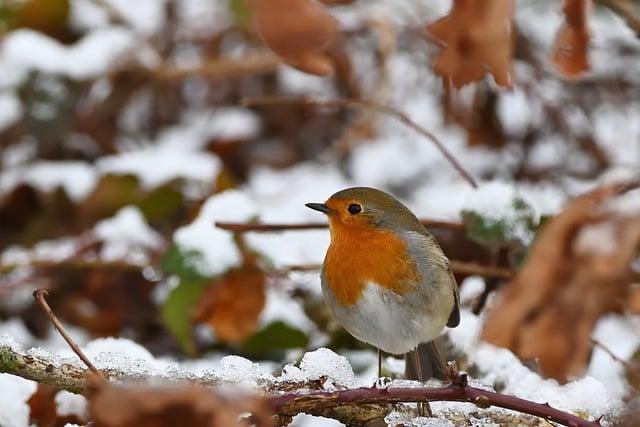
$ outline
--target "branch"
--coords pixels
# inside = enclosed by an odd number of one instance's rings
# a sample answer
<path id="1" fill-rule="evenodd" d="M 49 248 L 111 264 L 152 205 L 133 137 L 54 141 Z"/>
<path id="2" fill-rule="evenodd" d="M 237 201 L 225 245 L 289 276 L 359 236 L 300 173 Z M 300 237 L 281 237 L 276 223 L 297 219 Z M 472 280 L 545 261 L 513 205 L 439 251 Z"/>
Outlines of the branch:
<path id="1" fill-rule="evenodd" d="M 328 227 L 328 223 L 286 223 L 278 224 L 256 223 L 243 223 L 219 221 L 214 223 L 215 226 L 221 229 L 229 231 L 242 233 L 247 232 L 275 232 L 299 230 L 324 229 Z M 458 231 L 465 231 L 465 224 L 460 222 L 455 222 L 426 219 L 420 219 L 421 223 L 427 228 L 432 229 L 446 229 Z"/>
<path id="2" fill-rule="evenodd" d="M 404 402 L 445 401 L 459 401 L 473 403 L 483 408 L 494 406 L 513 410 L 570 426 L 580 427 L 584 426 L 595 427 L 600 425 L 596 422 L 590 422 L 553 408 L 546 404 L 541 404 L 510 396 L 471 387 L 459 380 L 450 385 L 438 388 L 428 387 L 406 388 L 368 388 L 346 389 L 333 392 L 321 391 L 323 381 L 279 381 L 275 379 L 262 381 L 257 386 L 264 392 L 275 413 L 284 417 L 293 416 L 301 412 L 333 418 L 350 425 L 363 425 L 388 413 L 390 404 Z M 81 393 L 85 388 L 90 371 L 77 365 L 60 363 L 52 357 L 48 358 L 42 354 L 31 354 L 15 349 L 10 345 L 0 343 L 0 371 L 76 393 Z M 211 387 L 222 385 L 226 382 L 215 376 L 198 376 L 184 372 L 171 372 L 172 377 L 153 375 L 144 372 L 109 370 L 102 370 L 101 373 L 107 378 L 125 383 L 151 384 L 155 385 L 189 383 Z M 298 390 L 312 390 L 303 393 Z"/>
<path id="3" fill-rule="evenodd" d="M 469 386 L 466 382 L 466 374 L 458 375 L 461 380 L 440 388 L 425 387 L 409 388 L 362 388 L 342 390 L 331 392 L 326 391 L 301 394 L 296 393 L 271 397 L 269 400 L 275 412 L 283 416 L 293 416 L 303 412 L 313 415 L 323 415 L 328 410 L 343 406 L 354 406 L 378 404 L 389 404 L 405 402 L 444 401 L 457 401 L 473 403 L 482 408 L 493 406 L 509 409 L 543 418 L 543 419 L 574 427 L 599 427 L 600 423 L 596 421 L 588 421 L 574 415 L 556 409 L 547 404 L 542 404 Z"/>
<path id="4" fill-rule="evenodd" d="M 250 74 L 262 74 L 275 71 L 281 65 L 281 61 L 277 56 L 270 54 L 256 54 L 239 58 L 218 58 L 205 60 L 200 64 L 192 66 L 176 66 L 166 62 L 156 69 L 148 70 L 152 75 L 160 80 L 180 80 L 187 77 L 196 76 L 210 78 L 233 77 L 235 78 Z"/>
<path id="5" fill-rule="evenodd" d="M 449 152 L 441 141 L 432 133 L 411 119 L 406 113 L 375 101 L 366 99 L 346 98 L 339 98 L 327 100 L 318 100 L 303 98 L 284 96 L 267 96 L 263 97 L 251 97 L 243 98 L 241 102 L 246 106 L 290 104 L 299 104 L 330 108 L 366 108 L 378 111 L 393 117 L 405 125 L 432 142 L 435 146 L 448 161 L 473 188 L 477 188 L 478 184 L 472 176 L 463 167 L 453 155 Z"/>

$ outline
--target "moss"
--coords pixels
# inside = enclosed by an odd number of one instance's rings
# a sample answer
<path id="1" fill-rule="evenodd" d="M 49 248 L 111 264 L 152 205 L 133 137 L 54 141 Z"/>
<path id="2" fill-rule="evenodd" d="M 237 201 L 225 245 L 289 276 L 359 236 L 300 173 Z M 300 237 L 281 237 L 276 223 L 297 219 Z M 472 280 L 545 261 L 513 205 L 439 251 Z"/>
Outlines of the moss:
<path id="1" fill-rule="evenodd" d="M 0 346 L 0 372 L 7 373 L 11 373 L 15 372 L 19 370 L 19 361 L 16 355 L 9 346 Z"/>

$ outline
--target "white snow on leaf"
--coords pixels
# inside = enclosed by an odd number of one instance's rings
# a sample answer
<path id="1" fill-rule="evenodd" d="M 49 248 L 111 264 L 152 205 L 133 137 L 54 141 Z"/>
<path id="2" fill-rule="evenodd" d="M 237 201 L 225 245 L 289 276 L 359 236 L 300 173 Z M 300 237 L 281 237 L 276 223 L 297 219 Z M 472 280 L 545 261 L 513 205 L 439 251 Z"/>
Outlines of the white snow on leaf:
<path id="1" fill-rule="evenodd" d="M 231 267 L 239 265 L 241 261 L 241 254 L 233 239 L 233 234 L 214 226 L 215 221 L 234 221 L 245 222 L 255 217 L 258 212 L 257 206 L 244 192 L 237 190 L 228 190 L 210 197 L 202 206 L 196 219 L 191 223 L 178 229 L 174 235 L 174 241 L 182 251 L 196 251 L 200 256 L 196 257 L 194 266 L 204 275 L 213 276 L 223 273 Z"/>
<path id="2" fill-rule="evenodd" d="M 174 179 L 181 178 L 203 184 L 211 185 L 220 169 L 221 165 L 217 156 L 208 153 L 193 151 L 174 150 L 159 146 L 150 146 L 144 148 L 123 152 L 115 155 L 103 157 L 97 163 L 98 168 L 102 173 L 131 174 L 138 176 L 143 187 L 150 189 L 161 185 Z"/>
<path id="3" fill-rule="evenodd" d="M 10 168 L 0 173 L 0 194 L 10 191 L 16 186 L 22 183 L 28 184 L 43 192 L 50 192 L 61 186 L 72 199 L 78 201 L 84 199 L 94 187 L 97 179 L 97 174 L 94 168 L 87 163 L 76 161 L 40 161 L 34 163 Z"/>
<path id="4" fill-rule="evenodd" d="M 1 393 L 4 398 L 0 399 L 0 426 L 5 427 L 27 427 L 30 425 L 29 421 L 30 409 L 27 401 L 36 390 L 37 386 L 35 382 L 23 379 L 19 377 L 7 374 L 0 373 L 0 389 Z"/>
<path id="5" fill-rule="evenodd" d="M 119 210 L 114 217 L 103 220 L 96 224 L 95 229 L 95 234 L 105 242 L 116 241 L 152 248 L 156 248 L 162 244 L 162 237 L 147 224 L 141 212 L 137 207 L 132 206 L 128 206 Z"/>
<path id="6" fill-rule="evenodd" d="M 506 231 L 508 236 L 518 239 L 527 245 L 532 241 L 534 236 L 532 231 L 528 228 L 526 223 L 518 216 L 521 214 L 514 209 L 514 203 L 517 199 L 521 199 L 534 209 L 536 209 L 534 204 L 524 196 L 511 184 L 505 182 L 493 181 L 481 185 L 475 191 L 471 192 L 467 200 L 463 209 L 469 211 L 475 212 L 486 220 L 504 222 Z M 539 212 L 534 210 L 532 219 L 537 222 L 539 219 Z"/>
<path id="7" fill-rule="evenodd" d="M 162 236 L 154 230 L 147 224 L 143 215 L 137 207 L 131 206 L 127 206 L 118 211 L 114 217 L 103 220 L 96 224 L 94 228 L 96 236 L 103 241 L 103 246 L 101 250 L 101 258 L 111 260 L 124 259 L 128 259 L 133 262 L 137 261 L 141 264 L 148 262 L 148 257 L 145 250 L 148 249 L 152 250 L 161 248 L 163 243 Z"/>
<path id="8" fill-rule="evenodd" d="M 0 62 L 16 70 L 20 70 L 24 73 L 35 70 L 53 74 L 62 74 L 75 79 L 89 79 L 99 77 L 116 65 L 118 61 L 131 52 L 135 44 L 134 36 L 130 31 L 120 28 L 112 27 L 93 31 L 71 46 L 66 46 L 55 40 L 39 32 L 27 29 L 22 29 L 11 32 L 6 35 L 0 48 Z"/>

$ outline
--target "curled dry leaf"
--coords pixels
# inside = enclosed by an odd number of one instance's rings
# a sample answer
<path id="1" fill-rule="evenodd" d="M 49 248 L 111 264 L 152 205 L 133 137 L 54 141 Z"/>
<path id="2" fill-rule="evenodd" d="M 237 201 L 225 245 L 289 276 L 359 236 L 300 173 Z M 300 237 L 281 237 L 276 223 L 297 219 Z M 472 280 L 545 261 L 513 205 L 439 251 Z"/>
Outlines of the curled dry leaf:
<path id="1" fill-rule="evenodd" d="M 500 299 L 489 314 L 484 326 L 483 336 L 487 341 L 510 349 L 523 359 L 538 359 L 543 375 L 562 381 L 581 374 L 589 361 L 591 349 L 590 335 L 596 321 L 607 312 L 620 309 L 628 300 L 630 289 L 631 263 L 635 259 L 640 241 L 640 217 L 627 217 L 602 209 L 604 202 L 629 187 L 608 186 L 576 199 L 561 214 L 549 221 L 536 240 L 526 262 L 514 280 L 506 286 Z"/>
<path id="2" fill-rule="evenodd" d="M 590 68 L 587 55 L 589 39 L 588 25 L 587 20 L 590 0 L 565 0 L 564 7 L 565 23 L 559 32 L 554 45 L 552 59 L 553 63 L 561 74 L 567 77 L 571 77 L 586 71 Z"/>
<path id="3" fill-rule="evenodd" d="M 480 2 L 472 0 L 455 0 L 451 12 L 446 16 L 428 26 L 426 30 L 427 36 L 443 48 L 436 57 L 433 65 L 435 72 L 442 76 L 447 86 L 459 88 L 469 83 L 480 80 L 486 73 L 492 74 L 497 84 L 509 88 L 512 84 L 512 75 L 511 64 L 513 44 L 513 0 L 496 0 L 489 2 Z"/>
<path id="4" fill-rule="evenodd" d="M 92 381 L 87 389 L 86 396 L 89 401 L 90 418 L 96 427 L 151 427 L 176 426 L 180 425 L 198 427 L 226 427 L 254 425 L 259 426 L 272 426 L 271 413 L 267 404 L 259 397 L 245 396 L 228 399 L 206 388 L 197 386 L 147 387 L 139 386 L 131 387 L 115 386 L 107 384 L 98 384 Z M 247 413 L 251 413 L 251 421 L 247 422 Z"/>
<path id="5" fill-rule="evenodd" d="M 254 13 L 256 25 L 259 33 L 268 47 L 281 57 L 286 63 L 305 72 L 323 76 L 332 73 L 334 68 L 332 60 L 327 54 L 326 50 L 337 34 L 337 22 L 327 11 L 325 7 L 314 0 L 249 0 L 248 3 Z"/>
<path id="6" fill-rule="evenodd" d="M 230 342 L 239 342 L 248 337 L 256 331 L 258 321 L 266 300 L 265 287 L 266 278 L 264 272 L 252 262 L 248 262 L 240 268 L 231 271 L 208 287 L 201 299 L 194 313 L 194 320 L 198 322 L 206 322 L 214 329 L 218 340 Z"/>

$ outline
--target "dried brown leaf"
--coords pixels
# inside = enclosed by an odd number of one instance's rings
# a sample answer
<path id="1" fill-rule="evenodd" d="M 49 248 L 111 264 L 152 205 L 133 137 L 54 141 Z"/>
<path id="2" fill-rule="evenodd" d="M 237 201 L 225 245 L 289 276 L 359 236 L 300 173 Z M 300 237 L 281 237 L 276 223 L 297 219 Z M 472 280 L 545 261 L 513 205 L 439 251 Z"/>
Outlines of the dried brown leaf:
<path id="1" fill-rule="evenodd" d="M 587 18 L 590 0 L 565 0 L 564 7 L 565 19 L 565 23 L 559 32 L 554 45 L 553 51 L 552 60 L 559 72 L 565 76 L 570 77 L 575 76 L 585 71 L 589 70 L 588 51 L 589 35 Z"/>
<path id="2" fill-rule="evenodd" d="M 305 72 L 322 76 L 332 73 L 334 68 L 332 61 L 325 51 L 337 34 L 337 21 L 327 12 L 325 7 L 313 0 L 250 0 L 248 4 L 253 10 L 258 31 L 268 47 L 281 57 L 288 64 Z"/>
<path id="3" fill-rule="evenodd" d="M 588 362 L 591 350 L 590 334 L 596 321 L 607 312 L 620 309 L 627 299 L 630 288 L 631 262 L 635 258 L 640 240 L 640 217 L 625 217 L 599 209 L 608 198 L 629 188 L 622 186 L 608 186 L 576 199 L 559 215 L 551 220 L 539 236 L 518 276 L 505 287 L 500 299 L 485 321 L 483 336 L 487 341 L 510 349 L 523 359 L 538 359 L 543 375 L 565 381 L 582 373 Z"/>
<path id="4" fill-rule="evenodd" d="M 264 272 L 252 263 L 247 263 L 242 268 L 227 273 L 224 277 L 207 288 L 194 314 L 195 321 L 208 323 L 215 331 L 218 340 L 230 342 L 240 342 L 255 332 L 258 325 L 258 321 L 266 300 L 265 287 L 266 278 Z"/>
<path id="5" fill-rule="evenodd" d="M 513 25 L 512 21 L 513 5 L 512 0 L 497 0 L 490 2 L 479 2 L 471 0 L 455 0 L 451 12 L 446 16 L 428 26 L 426 30 L 427 36 L 443 48 L 436 57 L 433 64 L 434 71 L 443 77 L 447 86 L 459 88 L 469 83 L 480 80 L 487 73 L 492 74 L 497 84 L 504 87 L 510 87 L 512 83 L 511 63 L 513 43 Z"/>
<path id="6" fill-rule="evenodd" d="M 247 412 L 252 414 L 252 424 L 258 426 L 269 426 L 273 425 L 269 408 L 263 400 L 257 397 L 241 396 L 232 401 L 221 396 L 208 389 L 196 386 L 154 387 L 127 387 L 92 384 L 87 391 L 89 402 L 90 417 L 96 427 L 160 427 L 164 426 L 223 427 L 246 426 L 251 424 L 241 420 Z"/>

